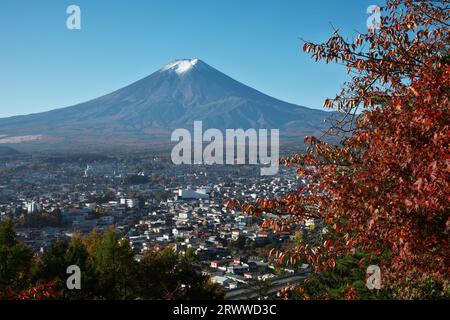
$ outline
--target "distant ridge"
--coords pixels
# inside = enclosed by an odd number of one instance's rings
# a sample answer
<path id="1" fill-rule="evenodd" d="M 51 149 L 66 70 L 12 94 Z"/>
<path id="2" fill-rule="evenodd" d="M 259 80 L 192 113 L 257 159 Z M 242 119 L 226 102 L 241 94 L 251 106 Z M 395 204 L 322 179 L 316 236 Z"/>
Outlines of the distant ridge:
<path id="1" fill-rule="evenodd" d="M 13 148 L 5 146 L 0 146 L 0 156 L 10 156 L 19 154 L 19 152 Z"/>

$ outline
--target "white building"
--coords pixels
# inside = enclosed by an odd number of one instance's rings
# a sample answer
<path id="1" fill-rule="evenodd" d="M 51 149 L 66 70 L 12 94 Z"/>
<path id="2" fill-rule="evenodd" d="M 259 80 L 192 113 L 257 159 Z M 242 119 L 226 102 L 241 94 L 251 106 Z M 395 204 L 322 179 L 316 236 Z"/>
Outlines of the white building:
<path id="1" fill-rule="evenodd" d="M 198 189 L 195 191 L 187 189 L 179 189 L 178 194 L 179 197 L 183 199 L 193 199 L 197 200 L 204 199 L 209 199 L 209 194 L 207 194 L 207 190 L 205 189 Z"/>
<path id="2" fill-rule="evenodd" d="M 129 208 L 135 208 L 139 206 L 139 200 L 135 199 L 129 199 L 121 198 L 120 201 L 120 205 L 125 205 Z"/>
<path id="3" fill-rule="evenodd" d="M 27 210 L 28 214 L 38 213 L 40 212 L 42 208 L 40 204 L 35 202 L 36 201 L 31 201 L 33 202 L 27 203 Z"/>

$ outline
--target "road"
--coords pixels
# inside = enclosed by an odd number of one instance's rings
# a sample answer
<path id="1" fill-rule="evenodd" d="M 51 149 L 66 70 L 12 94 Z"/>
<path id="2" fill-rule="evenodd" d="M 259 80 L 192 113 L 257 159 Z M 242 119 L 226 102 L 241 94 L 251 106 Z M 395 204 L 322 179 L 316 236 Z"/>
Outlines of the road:
<path id="1" fill-rule="evenodd" d="M 299 280 L 303 279 L 309 274 L 304 272 L 299 273 L 295 273 L 291 275 L 274 278 L 272 278 L 272 285 L 268 292 L 268 296 L 274 295 L 281 289 L 291 284 L 299 282 Z M 243 288 L 233 289 L 226 292 L 225 297 L 226 300 L 244 300 L 257 299 L 259 295 L 255 288 L 249 287 L 245 287 Z"/>

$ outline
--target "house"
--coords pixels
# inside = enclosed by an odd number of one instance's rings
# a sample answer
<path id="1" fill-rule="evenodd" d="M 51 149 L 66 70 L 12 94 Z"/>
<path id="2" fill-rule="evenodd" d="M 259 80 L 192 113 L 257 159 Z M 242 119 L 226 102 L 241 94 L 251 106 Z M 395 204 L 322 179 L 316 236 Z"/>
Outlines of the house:
<path id="1" fill-rule="evenodd" d="M 225 287 L 227 287 L 232 281 L 226 277 L 220 276 L 215 276 L 211 278 L 211 280 L 212 282 L 217 283 Z"/>
<path id="2" fill-rule="evenodd" d="M 224 261 L 222 260 L 215 260 L 210 262 L 212 263 L 210 264 L 211 268 L 217 268 L 215 269 L 219 268 L 219 267 L 224 265 Z"/>
<path id="3" fill-rule="evenodd" d="M 237 288 L 238 284 L 237 282 L 232 279 L 226 277 L 220 276 L 215 276 L 211 278 L 211 280 L 212 282 L 220 284 L 222 286 L 227 289 L 233 289 Z"/>
<path id="4" fill-rule="evenodd" d="M 228 273 L 241 275 L 249 271 L 249 269 L 248 265 L 244 264 L 245 265 L 231 265 L 227 267 L 227 271 Z"/>

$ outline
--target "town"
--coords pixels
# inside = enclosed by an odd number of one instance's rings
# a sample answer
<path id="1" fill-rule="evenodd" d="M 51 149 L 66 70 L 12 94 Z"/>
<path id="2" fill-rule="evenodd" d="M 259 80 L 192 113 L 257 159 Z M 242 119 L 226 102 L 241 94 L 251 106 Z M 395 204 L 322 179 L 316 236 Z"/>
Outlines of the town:
<path id="1" fill-rule="evenodd" d="M 226 290 L 226 297 L 232 299 L 258 298 L 262 293 L 256 287 L 268 282 L 265 295 L 276 294 L 280 288 L 305 277 L 308 271 L 308 265 L 288 267 L 276 264 L 269 256 L 270 249 L 288 247 L 295 244 L 296 231 L 275 232 L 260 227 L 261 221 L 269 217 L 256 217 L 245 215 L 236 209 L 228 208 L 226 204 L 229 199 L 251 202 L 264 197 L 277 197 L 297 189 L 308 182 L 297 177 L 294 170 L 282 167 L 278 174 L 270 177 L 260 177 L 258 166 L 242 165 L 175 165 L 167 158 L 144 155 L 113 156 L 83 155 L 39 155 L 33 156 L 18 155 L 0 159 L 0 209 L 1 219 L 12 218 L 17 227 L 16 232 L 20 240 L 31 246 L 36 254 L 42 254 L 55 241 L 67 239 L 77 233 L 88 234 L 94 229 L 103 232 L 112 226 L 119 235 L 130 242 L 135 254 L 135 260 L 139 261 L 147 250 L 161 250 L 169 246 L 183 254 L 189 251 L 194 252 L 198 258 L 197 270 L 207 275 Z M 310 221 L 297 227 L 312 231 L 318 221 Z"/>

